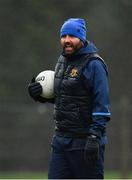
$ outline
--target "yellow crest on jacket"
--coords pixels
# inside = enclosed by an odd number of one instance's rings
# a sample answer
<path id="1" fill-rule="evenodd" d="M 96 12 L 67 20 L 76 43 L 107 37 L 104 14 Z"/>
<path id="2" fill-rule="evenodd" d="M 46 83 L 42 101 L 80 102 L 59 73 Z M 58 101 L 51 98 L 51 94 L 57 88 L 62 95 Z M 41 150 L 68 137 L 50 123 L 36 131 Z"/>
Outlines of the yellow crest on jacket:
<path id="1" fill-rule="evenodd" d="M 72 77 L 76 77 L 78 74 L 78 70 L 75 68 L 73 68 L 70 73 L 71 78 Z"/>

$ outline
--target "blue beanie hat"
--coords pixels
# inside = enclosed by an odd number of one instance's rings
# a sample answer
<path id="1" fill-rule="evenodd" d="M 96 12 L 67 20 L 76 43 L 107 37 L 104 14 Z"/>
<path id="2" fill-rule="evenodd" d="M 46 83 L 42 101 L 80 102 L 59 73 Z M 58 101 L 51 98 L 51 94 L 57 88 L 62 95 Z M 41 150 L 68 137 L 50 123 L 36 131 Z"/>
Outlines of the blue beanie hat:
<path id="1" fill-rule="evenodd" d="M 85 21 L 84 19 L 76 18 L 71 18 L 66 21 L 64 23 L 61 28 L 60 33 L 60 37 L 61 37 L 65 35 L 72 35 L 80 39 L 81 41 L 85 42 L 86 40 L 86 28 Z"/>

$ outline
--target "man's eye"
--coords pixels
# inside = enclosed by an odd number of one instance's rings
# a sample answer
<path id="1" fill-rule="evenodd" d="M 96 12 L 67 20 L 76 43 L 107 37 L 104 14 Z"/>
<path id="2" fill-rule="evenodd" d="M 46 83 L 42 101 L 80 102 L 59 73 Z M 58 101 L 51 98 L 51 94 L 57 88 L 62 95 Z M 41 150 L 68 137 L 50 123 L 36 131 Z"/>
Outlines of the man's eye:
<path id="1" fill-rule="evenodd" d="M 67 36 L 65 35 L 64 35 L 60 38 L 65 38 Z"/>

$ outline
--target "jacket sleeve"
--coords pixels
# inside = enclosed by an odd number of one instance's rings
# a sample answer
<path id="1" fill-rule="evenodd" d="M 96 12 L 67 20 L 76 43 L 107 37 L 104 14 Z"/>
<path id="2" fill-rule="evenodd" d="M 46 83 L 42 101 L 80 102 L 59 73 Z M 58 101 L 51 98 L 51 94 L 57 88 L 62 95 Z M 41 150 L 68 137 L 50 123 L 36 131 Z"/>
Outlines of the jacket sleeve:
<path id="1" fill-rule="evenodd" d="M 93 134 L 99 137 L 105 132 L 107 122 L 110 120 L 110 116 L 111 114 L 109 110 L 109 95 L 108 78 L 108 74 L 106 65 L 100 60 L 96 59 L 94 60 L 93 60 L 88 64 L 86 66 L 83 72 L 83 74 L 85 78 L 85 83 L 86 87 L 91 89 L 92 93 L 92 115 L 92 122 L 93 122 L 90 127 L 89 133 L 92 134 Z"/>

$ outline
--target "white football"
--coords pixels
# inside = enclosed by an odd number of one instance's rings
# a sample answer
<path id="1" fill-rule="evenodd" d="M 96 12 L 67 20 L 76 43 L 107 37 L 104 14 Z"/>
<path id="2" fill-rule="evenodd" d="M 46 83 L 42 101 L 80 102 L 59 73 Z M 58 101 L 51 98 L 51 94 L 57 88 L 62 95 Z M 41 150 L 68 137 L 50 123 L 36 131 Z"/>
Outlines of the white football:
<path id="1" fill-rule="evenodd" d="M 54 97 L 54 74 L 55 72 L 51 70 L 46 70 L 41 72 L 37 75 L 36 80 L 36 81 L 40 83 L 42 87 L 42 92 L 41 96 L 45 98 L 49 98 L 50 99 Z"/>

